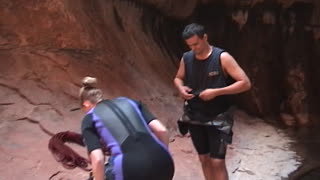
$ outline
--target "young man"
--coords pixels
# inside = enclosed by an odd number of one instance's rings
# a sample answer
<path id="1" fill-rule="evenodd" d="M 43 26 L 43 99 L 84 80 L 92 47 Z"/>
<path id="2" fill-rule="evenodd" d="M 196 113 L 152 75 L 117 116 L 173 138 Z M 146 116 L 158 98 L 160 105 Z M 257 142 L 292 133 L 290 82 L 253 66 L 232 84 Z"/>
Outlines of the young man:
<path id="1" fill-rule="evenodd" d="M 231 111 L 232 104 L 230 100 L 230 95 L 240 93 L 249 90 L 251 86 L 250 81 L 245 73 L 232 56 L 228 53 L 219 48 L 211 46 L 208 42 L 208 37 L 204 30 L 203 26 L 194 23 L 186 26 L 182 34 L 184 40 L 191 50 L 185 53 L 182 57 L 178 71 L 174 80 L 174 84 L 179 91 L 181 96 L 185 101 L 185 113 L 190 121 L 187 122 L 193 144 L 198 153 L 204 175 L 207 180 L 228 180 L 228 175 L 225 163 L 225 159 L 227 144 L 231 142 L 232 132 L 231 128 L 233 123 Z"/>

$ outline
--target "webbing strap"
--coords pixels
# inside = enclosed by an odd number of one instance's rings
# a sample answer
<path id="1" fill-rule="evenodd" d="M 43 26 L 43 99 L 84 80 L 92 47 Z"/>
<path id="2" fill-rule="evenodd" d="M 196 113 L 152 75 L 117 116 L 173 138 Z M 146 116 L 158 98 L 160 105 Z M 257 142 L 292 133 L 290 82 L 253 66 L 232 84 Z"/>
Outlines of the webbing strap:
<path id="1" fill-rule="evenodd" d="M 125 114 L 114 102 L 108 100 L 104 102 L 106 103 L 105 104 L 117 115 L 121 122 L 128 131 L 130 135 L 131 135 L 136 139 L 135 127 L 132 124 L 129 119 Z"/>

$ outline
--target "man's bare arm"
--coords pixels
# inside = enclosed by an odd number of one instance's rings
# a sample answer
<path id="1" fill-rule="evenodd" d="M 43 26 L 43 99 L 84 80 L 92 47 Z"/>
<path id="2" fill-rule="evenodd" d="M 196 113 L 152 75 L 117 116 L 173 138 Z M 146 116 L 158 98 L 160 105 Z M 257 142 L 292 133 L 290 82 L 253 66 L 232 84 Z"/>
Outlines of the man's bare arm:
<path id="1" fill-rule="evenodd" d="M 237 94 L 248 90 L 251 88 L 251 83 L 248 77 L 241 67 L 238 64 L 235 60 L 229 53 L 225 52 L 223 52 L 220 57 L 221 61 L 221 65 L 225 73 L 233 78 L 235 81 L 234 83 L 228 86 L 221 88 L 212 89 L 208 89 L 202 92 L 199 96 L 204 100 L 209 100 L 213 99 L 218 96 L 223 95 Z"/>
<path id="2" fill-rule="evenodd" d="M 174 81 L 174 83 L 180 94 L 182 98 L 187 99 L 187 100 L 192 98 L 195 96 L 190 93 L 193 90 L 190 87 L 184 86 L 185 72 L 185 66 L 183 58 L 182 57 L 180 64 L 180 65 L 175 78 Z"/>

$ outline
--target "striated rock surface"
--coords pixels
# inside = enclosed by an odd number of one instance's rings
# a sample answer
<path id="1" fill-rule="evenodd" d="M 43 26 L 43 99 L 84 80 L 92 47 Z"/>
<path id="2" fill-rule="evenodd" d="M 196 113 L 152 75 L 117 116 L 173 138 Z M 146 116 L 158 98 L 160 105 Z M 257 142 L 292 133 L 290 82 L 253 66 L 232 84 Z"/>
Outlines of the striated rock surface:
<path id="1" fill-rule="evenodd" d="M 50 136 L 43 131 L 42 127 L 54 133 L 67 130 L 79 132 L 82 115 L 80 111 L 70 112 L 71 109 L 79 106 L 77 98 L 81 80 L 86 75 L 98 77 L 101 87 L 105 92 L 106 99 L 118 96 L 127 96 L 144 102 L 151 108 L 155 115 L 173 131 L 177 112 L 181 111 L 178 99 L 173 90 L 172 81 L 175 71 L 175 66 L 169 59 L 168 55 L 159 48 L 148 31 L 142 29 L 143 25 L 141 19 L 143 15 L 143 9 L 131 2 L 125 1 L 118 2 L 108 1 L 18 1 L 0 1 L 0 112 L 1 116 L 0 121 L 0 158 L 3 163 L 0 169 L 1 178 L 10 179 L 59 179 L 63 178 L 82 179 L 88 175 L 82 171 L 68 172 L 54 160 L 47 148 L 47 144 Z"/>

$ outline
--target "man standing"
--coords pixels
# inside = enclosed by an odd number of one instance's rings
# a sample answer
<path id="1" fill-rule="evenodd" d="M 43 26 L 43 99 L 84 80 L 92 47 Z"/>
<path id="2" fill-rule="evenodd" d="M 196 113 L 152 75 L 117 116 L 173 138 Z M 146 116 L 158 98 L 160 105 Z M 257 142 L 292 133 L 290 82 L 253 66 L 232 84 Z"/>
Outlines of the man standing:
<path id="1" fill-rule="evenodd" d="M 233 118 L 231 114 L 232 104 L 230 100 L 230 95 L 240 93 L 249 90 L 251 86 L 250 80 L 242 69 L 231 55 L 219 48 L 213 46 L 208 43 L 208 37 L 204 30 L 204 27 L 198 24 L 193 23 L 186 26 L 182 34 L 184 40 L 191 50 L 185 53 L 182 57 L 178 71 L 174 80 L 174 84 L 179 91 L 181 96 L 185 101 L 184 111 L 187 116 L 188 121 L 182 123 L 188 123 L 188 127 L 194 146 L 198 153 L 204 175 L 207 180 L 228 180 L 228 175 L 225 163 L 225 159 L 227 144 L 231 143 Z"/>

